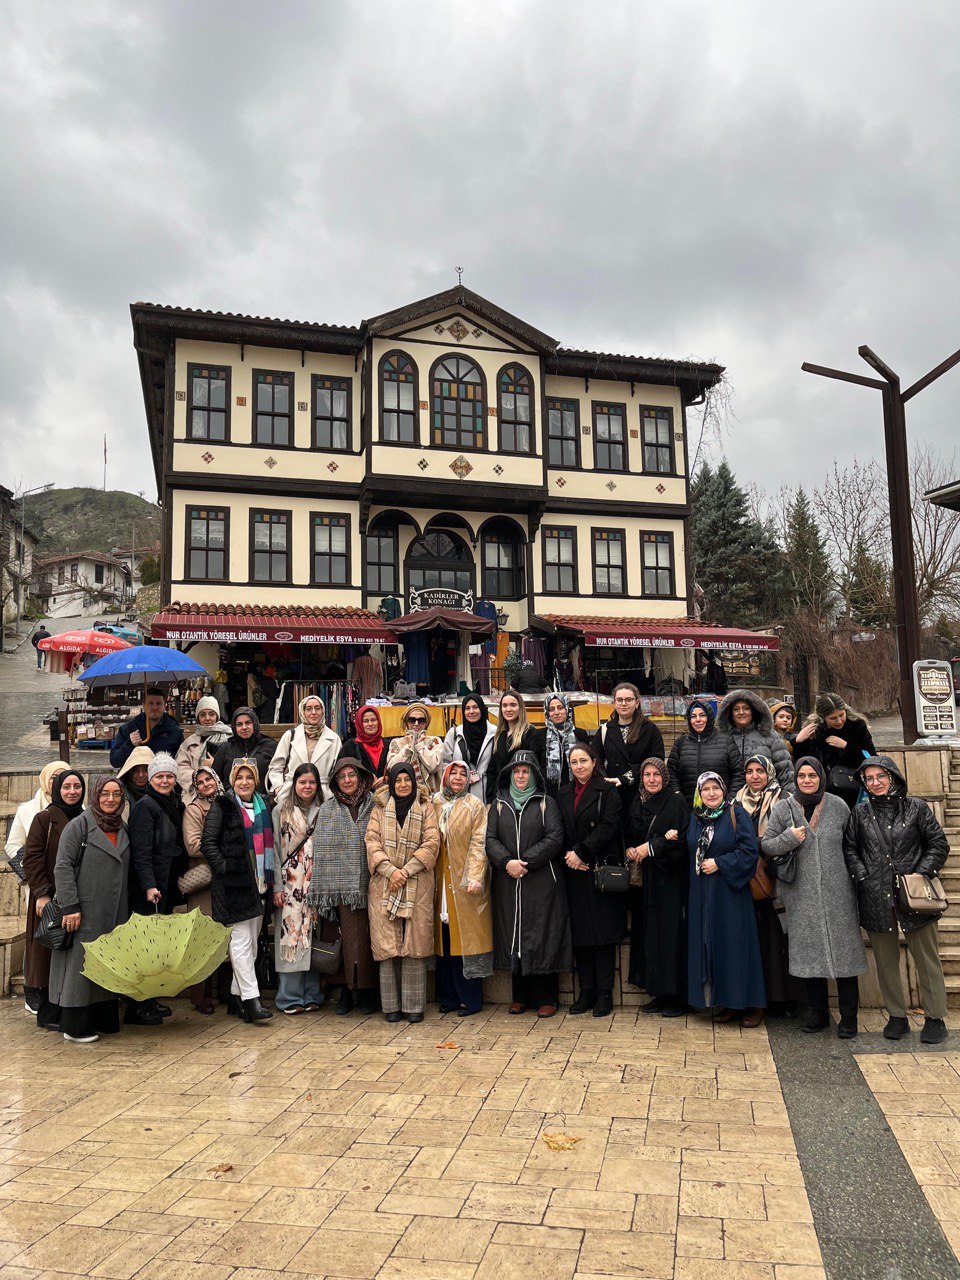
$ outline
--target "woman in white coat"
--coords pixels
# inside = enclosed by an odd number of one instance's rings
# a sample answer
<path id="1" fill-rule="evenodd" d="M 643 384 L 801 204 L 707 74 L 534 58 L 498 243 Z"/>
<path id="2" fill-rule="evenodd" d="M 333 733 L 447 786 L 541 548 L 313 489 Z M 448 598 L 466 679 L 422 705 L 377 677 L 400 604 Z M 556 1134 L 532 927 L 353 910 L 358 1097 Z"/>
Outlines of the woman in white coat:
<path id="1" fill-rule="evenodd" d="M 60 760 L 47 763 L 39 772 L 39 788 L 33 798 L 19 805 L 11 822 L 5 848 L 5 854 L 8 859 L 14 856 L 24 847 L 33 819 L 53 802 L 51 789 L 54 777 L 59 773 L 68 769 L 68 764 Z"/>
<path id="2" fill-rule="evenodd" d="M 444 768 L 453 761 L 467 764 L 469 777 L 468 792 L 486 803 L 486 776 L 492 755 L 496 726 L 489 720 L 485 703 L 479 694 L 471 693 L 462 698 L 462 722 L 452 727 L 444 738 L 442 762 Z"/>
<path id="3" fill-rule="evenodd" d="M 300 722 L 295 729 L 286 731 L 280 739 L 268 769 L 267 786 L 268 793 L 278 806 L 284 802 L 291 788 L 294 774 L 301 764 L 312 764 L 319 774 L 322 790 L 322 800 L 331 796 L 328 784 L 329 774 L 338 757 L 342 744 L 341 737 L 326 725 L 324 703 L 318 695 L 309 695 L 299 703 L 298 713 Z"/>

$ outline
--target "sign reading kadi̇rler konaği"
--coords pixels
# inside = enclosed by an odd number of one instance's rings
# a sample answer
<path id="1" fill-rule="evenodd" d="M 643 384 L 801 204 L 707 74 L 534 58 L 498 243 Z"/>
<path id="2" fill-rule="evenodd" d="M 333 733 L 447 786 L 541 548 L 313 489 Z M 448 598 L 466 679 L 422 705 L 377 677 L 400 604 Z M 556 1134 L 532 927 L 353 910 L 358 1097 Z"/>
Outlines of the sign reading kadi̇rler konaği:
<path id="1" fill-rule="evenodd" d="M 944 736 L 951 737 L 957 735 L 957 719 L 951 665 L 944 660 L 920 660 L 913 664 L 913 672 L 918 730 L 922 736 Z"/>

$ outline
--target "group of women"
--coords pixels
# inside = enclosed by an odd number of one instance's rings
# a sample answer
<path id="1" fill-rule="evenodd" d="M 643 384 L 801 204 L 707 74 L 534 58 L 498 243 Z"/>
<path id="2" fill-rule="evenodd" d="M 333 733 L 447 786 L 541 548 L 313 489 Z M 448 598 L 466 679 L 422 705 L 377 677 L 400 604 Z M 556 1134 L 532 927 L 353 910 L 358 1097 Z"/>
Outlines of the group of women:
<path id="1" fill-rule="evenodd" d="M 561 974 L 575 967 L 579 986 L 570 1014 L 611 1014 L 619 945 L 630 939 L 629 981 L 649 993 L 643 1012 L 678 1017 L 689 1008 L 713 1008 L 718 1021 L 758 1026 L 768 1005 L 808 1004 L 807 1032 L 829 1026 L 827 980 L 837 982 L 841 1037 L 857 1034 L 858 976 L 867 970 L 861 924 L 870 932 L 894 1038 L 906 1030 L 895 938 L 902 927 L 919 969 L 928 1019 L 923 1038 L 940 1038 L 945 1002 L 934 924 L 910 916 L 891 893 L 894 873 L 935 872 L 946 857 L 946 839 L 925 802 L 906 796 L 904 780 L 887 758 L 874 758 L 867 723 L 832 694 L 819 699 L 815 718 L 797 732 L 793 709 L 736 689 L 718 707 L 696 698 L 667 760 L 659 728 L 642 715 L 637 688 L 623 683 L 614 690 L 614 714 L 592 737 L 577 726 L 566 694 L 546 695 L 542 730 L 529 723 L 523 698 L 513 689 L 503 695 L 495 724 L 478 693 L 463 698 L 461 721 L 442 738 L 430 733 L 430 708 L 417 702 L 404 709 L 402 735 L 386 740 L 377 707 L 364 705 L 345 744 L 325 723 L 324 703 L 311 695 L 299 705 L 298 725 L 275 743 L 262 733 L 253 708 L 239 708 L 227 728 L 208 707 L 185 761 L 160 753 L 131 768 L 129 777 L 98 777 L 86 809 L 84 779 L 66 766 L 48 765 L 24 825 L 24 866 L 30 891 L 26 978 L 29 1004 L 40 1025 L 83 1043 L 120 1029 L 120 1002 L 81 974 L 83 944 L 120 924 L 130 913 L 196 907 L 230 929 L 229 970 L 190 990 L 197 1011 L 214 1013 L 216 988 L 244 1022 L 267 1022 L 257 972 L 265 915 L 272 906 L 277 1010 L 294 1017 L 319 1010 L 326 989 L 339 989 L 338 1013 L 382 1011 L 389 1022 L 423 1020 L 429 967 L 434 967 L 440 1010 L 470 1017 L 482 1007 L 482 983 L 496 968 L 512 974 L 511 1013 L 556 1014 Z M 80 946 L 51 954 L 34 941 L 35 923 L 53 892 Z M 171 1011 L 157 1001 L 125 1002 L 124 1022 L 157 1026 Z M 630 892 L 610 891 L 607 864 L 630 867 Z M 851 814 L 851 775 L 868 798 Z"/>

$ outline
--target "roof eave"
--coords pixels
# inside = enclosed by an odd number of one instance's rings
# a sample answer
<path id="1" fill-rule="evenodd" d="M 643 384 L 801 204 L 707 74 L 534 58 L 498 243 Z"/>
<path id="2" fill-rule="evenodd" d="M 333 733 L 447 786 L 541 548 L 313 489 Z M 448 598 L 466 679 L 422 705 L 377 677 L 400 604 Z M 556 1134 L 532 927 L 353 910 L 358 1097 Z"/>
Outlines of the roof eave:
<path id="1" fill-rule="evenodd" d="M 560 348 L 545 363 L 545 372 L 554 375 L 638 382 L 659 385 L 675 386 L 680 390 L 684 403 L 689 404 L 721 381 L 726 368 L 718 364 L 648 358 Z"/>
<path id="2" fill-rule="evenodd" d="M 469 310 L 543 354 L 554 352 L 558 346 L 558 341 L 467 288 L 460 285 L 363 321 L 361 328 L 362 337 L 375 336 L 404 324 L 410 323 L 449 308 L 458 306 Z"/>
<path id="3" fill-rule="evenodd" d="M 924 496 L 931 504 L 960 512 L 960 479 L 950 483 L 925 492 Z"/>

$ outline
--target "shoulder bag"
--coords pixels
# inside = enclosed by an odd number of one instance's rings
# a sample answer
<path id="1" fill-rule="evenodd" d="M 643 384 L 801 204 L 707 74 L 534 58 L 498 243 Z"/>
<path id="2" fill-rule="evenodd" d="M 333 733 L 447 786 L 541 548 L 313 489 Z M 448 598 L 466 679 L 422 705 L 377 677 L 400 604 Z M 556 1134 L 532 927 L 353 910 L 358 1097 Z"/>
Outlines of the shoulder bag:
<path id="1" fill-rule="evenodd" d="M 26 885 L 26 878 L 23 867 L 24 853 L 24 848 L 20 847 L 16 852 L 7 859 L 9 866 L 21 885 Z"/>
<path id="2" fill-rule="evenodd" d="M 780 856 L 768 859 L 767 864 L 776 879 L 785 884 L 793 884 L 796 878 L 797 868 L 797 854 L 798 850 L 795 848 Z M 787 797 L 792 819 L 794 816 L 793 801 L 791 797 Z M 803 825 L 802 813 L 793 825 Z"/>
<path id="3" fill-rule="evenodd" d="M 758 855 L 756 868 L 749 885 L 753 901 L 774 900 L 776 893 L 776 889 L 774 879 L 769 870 L 767 860 L 762 851 Z M 736 833 L 736 826 L 735 805 L 731 804 L 731 819 Z"/>
<path id="4" fill-rule="evenodd" d="M 51 950 L 64 951 L 71 948 L 76 932 L 67 931 L 62 924 L 63 912 L 55 894 L 45 906 L 36 927 L 34 934 L 35 941 Z M 80 848 L 75 874 L 78 879 L 87 843 L 85 837 Z"/>
<path id="5" fill-rule="evenodd" d="M 616 862 L 597 863 L 594 868 L 594 880 L 597 891 L 601 893 L 626 893 L 630 886 L 631 873 L 630 867 L 624 862 L 622 852 Z M 598 818 L 602 809 L 602 794 L 598 803 Z"/>
<path id="6" fill-rule="evenodd" d="M 930 876 L 919 873 L 913 873 L 898 876 L 898 905 L 902 910 L 913 913 L 928 916 L 932 919 L 939 917 L 948 909 L 949 903 L 938 875 Z"/>

